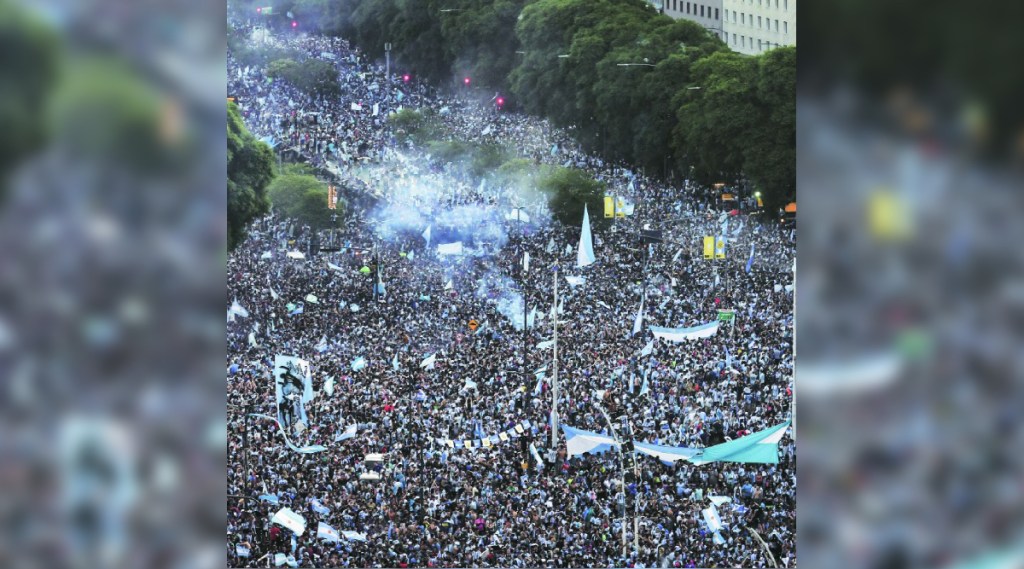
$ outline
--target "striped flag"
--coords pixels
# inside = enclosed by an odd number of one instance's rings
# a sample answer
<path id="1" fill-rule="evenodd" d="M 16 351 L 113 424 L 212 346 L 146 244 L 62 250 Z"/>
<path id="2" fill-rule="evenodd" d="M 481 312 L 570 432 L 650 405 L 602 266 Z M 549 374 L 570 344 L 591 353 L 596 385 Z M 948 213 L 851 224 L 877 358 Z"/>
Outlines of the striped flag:
<path id="1" fill-rule="evenodd" d="M 317 533 L 317 537 L 330 541 L 336 542 L 340 542 L 340 535 L 336 529 L 323 522 L 319 522 Z"/>
<path id="2" fill-rule="evenodd" d="M 745 271 L 747 274 L 751 271 L 753 259 L 754 259 L 754 254 L 755 246 L 752 242 L 751 247 L 750 255 L 746 264 Z"/>

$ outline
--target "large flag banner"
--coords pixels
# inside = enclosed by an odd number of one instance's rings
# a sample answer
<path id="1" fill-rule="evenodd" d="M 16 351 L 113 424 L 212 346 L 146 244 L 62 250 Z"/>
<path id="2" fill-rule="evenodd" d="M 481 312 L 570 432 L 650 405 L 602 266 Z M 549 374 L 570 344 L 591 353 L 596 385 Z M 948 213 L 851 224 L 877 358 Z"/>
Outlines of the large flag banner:
<path id="1" fill-rule="evenodd" d="M 577 267 L 584 267 L 594 263 L 596 259 L 594 254 L 591 230 L 587 205 L 585 203 L 585 208 L 583 222 L 579 244 L 577 263 Z"/>
<path id="2" fill-rule="evenodd" d="M 243 317 L 249 317 L 249 311 L 243 307 L 238 303 L 237 299 L 234 299 L 228 313 Z"/>
<path id="3" fill-rule="evenodd" d="M 293 416 L 293 420 L 300 420 L 304 423 L 308 422 L 305 411 L 304 405 L 313 399 L 313 390 L 309 363 L 295 356 L 275 355 L 273 375 L 274 373 L 276 401 L 278 410 L 277 419 L 283 426 L 284 422 L 282 408 L 286 409 L 290 406 L 298 406 L 298 416 Z M 285 398 L 287 390 L 289 397 Z M 298 398 L 299 404 L 294 403 Z"/>
<path id="4" fill-rule="evenodd" d="M 437 251 L 439 255 L 459 255 L 463 254 L 463 243 L 460 241 L 457 242 L 444 244 L 438 244 Z"/>
<path id="5" fill-rule="evenodd" d="M 283 526 L 294 532 L 295 534 L 300 536 L 304 533 L 306 524 L 304 518 L 290 509 L 286 507 L 280 510 L 272 516 L 271 523 L 275 523 Z"/>
<path id="6" fill-rule="evenodd" d="M 705 338 L 713 336 L 717 333 L 719 326 L 719 320 L 714 321 L 703 325 L 687 328 L 670 328 L 651 326 L 650 329 L 655 337 L 665 339 L 674 342 L 678 342 L 688 340 Z"/>
<path id="7" fill-rule="evenodd" d="M 358 425 L 357 423 L 353 423 L 342 432 L 336 435 L 334 442 L 339 442 L 353 438 L 356 436 Z"/>
<path id="8" fill-rule="evenodd" d="M 422 234 L 422 235 L 426 242 L 426 247 L 429 248 L 431 237 L 431 226 L 428 225 L 428 226 Z"/>
<path id="9" fill-rule="evenodd" d="M 436 353 L 435 353 L 421 361 L 420 367 L 426 369 L 430 370 L 434 368 L 436 361 Z"/>
<path id="10" fill-rule="evenodd" d="M 715 247 L 715 240 L 713 236 L 705 236 L 703 239 L 703 253 L 705 259 L 711 259 L 714 257 Z"/>
<path id="11" fill-rule="evenodd" d="M 615 209 L 613 196 L 606 195 L 604 198 L 604 218 L 612 218 L 614 215 L 614 209 Z"/>
<path id="12" fill-rule="evenodd" d="M 716 239 L 715 246 L 715 257 L 718 259 L 724 259 L 726 256 L 725 248 L 726 246 L 726 241 L 724 236 L 720 236 Z"/>
<path id="13" fill-rule="evenodd" d="M 754 257 L 755 245 L 752 243 L 749 257 L 745 267 L 745 272 L 750 273 Z"/>
<path id="14" fill-rule="evenodd" d="M 359 541 L 363 542 L 367 541 L 367 537 L 365 533 L 356 532 L 352 531 L 342 531 L 342 536 L 346 539 L 352 541 Z"/>
<path id="15" fill-rule="evenodd" d="M 718 318 L 717 316 L 718 321 L 727 322 L 733 321 L 735 317 L 735 310 L 719 310 L 718 313 Z"/>
<path id="16" fill-rule="evenodd" d="M 778 464 L 778 444 L 789 426 L 791 421 L 787 421 L 779 425 L 742 437 L 738 439 L 706 448 L 698 459 L 693 462 L 699 464 L 717 461 L 728 462 L 772 464 Z"/>

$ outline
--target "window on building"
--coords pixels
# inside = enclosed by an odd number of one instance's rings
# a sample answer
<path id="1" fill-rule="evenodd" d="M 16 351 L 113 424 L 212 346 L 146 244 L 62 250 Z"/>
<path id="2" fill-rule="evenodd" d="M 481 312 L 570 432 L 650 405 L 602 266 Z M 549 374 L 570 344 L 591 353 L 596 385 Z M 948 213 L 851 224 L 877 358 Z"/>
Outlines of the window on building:
<path id="1" fill-rule="evenodd" d="M 719 9 L 717 8 L 715 8 L 715 13 L 714 18 L 716 21 L 719 20 Z"/>
<path id="2" fill-rule="evenodd" d="M 788 0 L 783 0 L 783 9 L 784 11 L 788 11 Z"/>
<path id="3" fill-rule="evenodd" d="M 783 30 L 785 34 L 788 34 L 788 21 L 783 21 Z"/>
<path id="4" fill-rule="evenodd" d="M 780 20 L 776 19 L 774 21 L 774 31 L 777 32 L 779 31 L 779 21 Z"/>
<path id="5" fill-rule="evenodd" d="M 745 25 L 745 13 L 741 13 L 740 16 L 741 24 L 744 25 Z"/>
<path id="6" fill-rule="evenodd" d="M 762 27 L 762 17 L 760 16 L 758 16 L 757 21 L 757 25 L 760 30 Z"/>
<path id="7" fill-rule="evenodd" d="M 705 8 L 702 4 L 700 7 L 700 16 L 703 17 L 705 16 Z"/>

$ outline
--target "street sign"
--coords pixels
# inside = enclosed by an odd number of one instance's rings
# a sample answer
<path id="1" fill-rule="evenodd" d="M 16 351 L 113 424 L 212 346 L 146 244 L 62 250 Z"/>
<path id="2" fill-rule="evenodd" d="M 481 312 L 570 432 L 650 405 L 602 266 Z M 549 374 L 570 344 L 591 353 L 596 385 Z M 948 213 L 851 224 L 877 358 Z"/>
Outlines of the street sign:
<path id="1" fill-rule="evenodd" d="M 479 325 L 479 323 L 474 319 L 473 319 L 469 321 L 468 325 L 471 331 L 476 331 Z"/>
<path id="2" fill-rule="evenodd" d="M 724 322 L 729 322 L 733 320 L 735 316 L 735 310 L 718 310 L 718 320 Z"/>

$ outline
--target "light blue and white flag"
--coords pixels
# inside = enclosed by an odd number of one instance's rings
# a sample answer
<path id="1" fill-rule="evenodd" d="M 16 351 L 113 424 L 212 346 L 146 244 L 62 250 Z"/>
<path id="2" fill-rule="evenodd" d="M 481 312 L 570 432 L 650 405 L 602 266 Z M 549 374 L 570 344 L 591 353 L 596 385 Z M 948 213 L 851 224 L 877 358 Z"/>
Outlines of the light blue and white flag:
<path id="1" fill-rule="evenodd" d="M 407 256 L 407 259 L 411 261 L 414 260 L 415 256 L 415 255 L 414 251 L 410 251 Z"/>
<path id="2" fill-rule="evenodd" d="M 240 544 L 236 544 L 236 555 L 239 557 L 244 557 L 248 558 L 250 555 L 250 549 Z"/>
<path id="3" fill-rule="evenodd" d="M 703 518 L 707 524 L 710 531 L 715 532 L 720 531 L 723 527 L 717 508 L 713 503 L 712 505 L 702 511 Z"/>
<path id="4" fill-rule="evenodd" d="M 643 377 L 643 381 L 640 392 L 639 391 L 639 396 L 643 396 L 649 392 L 648 373 L 646 369 L 645 369 Z"/>
<path id="5" fill-rule="evenodd" d="M 594 254 L 592 236 L 587 205 L 585 203 L 585 208 L 578 250 L 577 261 L 577 267 L 584 267 L 594 263 L 596 259 Z"/>
<path id="6" fill-rule="evenodd" d="M 755 244 L 751 242 L 751 248 L 749 257 L 745 267 L 745 272 L 750 273 L 754 257 Z"/>
<path id="7" fill-rule="evenodd" d="M 229 311 L 231 314 L 243 317 L 249 317 L 249 311 L 243 307 L 238 303 L 237 299 L 234 299 L 230 308 Z"/>
<path id="8" fill-rule="evenodd" d="M 324 507 L 320 501 L 316 498 L 312 498 L 310 501 L 311 505 L 311 509 L 318 514 L 325 516 L 330 515 L 330 509 Z"/>
<path id="9" fill-rule="evenodd" d="M 398 371 L 400 367 L 400 364 L 398 358 L 398 354 L 396 353 L 393 358 L 392 363 L 393 370 Z"/>
<path id="10" fill-rule="evenodd" d="M 287 559 L 284 553 L 276 553 L 274 559 L 275 566 L 279 567 L 285 565 L 287 561 Z"/>
<path id="11" fill-rule="evenodd" d="M 586 276 L 574 276 L 566 275 L 565 278 L 568 283 L 573 287 L 578 286 L 585 284 L 586 280 Z"/>
<path id="12" fill-rule="evenodd" d="M 356 422 L 345 429 L 343 432 L 338 434 L 335 438 L 335 442 L 339 442 L 356 437 L 358 426 Z"/>
<path id="13" fill-rule="evenodd" d="M 481 439 L 485 438 L 486 434 L 483 430 L 481 424 L 479 420 L 476 420 L 474 427 L 474 437 Z"/>
<path id="14" fill-rule="evenodd" d="M 647 356 L 652 354 L 655 340 L 653 338 L 640 352 L 640 356 Z"/>
<path id="15" fill-rule="evenodd" d="M 537 383 L 533 393 L 534 396 L 540 396 L 542 393 L 542 388 L 544 376 L 542 372 L 537 375 Z"/>
<path id="16" fill-rule="evenodd" d="M 329 396 L 333 396 L 334 390 L 335 380 L 333 376 L 329 376 L 325 384 L 324 390 Z"/>
<path id="17" fill-rule="evenodd" d="M 340 536 L 337 530 L 322 521 L 318 523 L 317 537 L 319 538 L 334 542 L 340 542 Z"/>
<path id="18" fill-rule="evenodd" d="M 427 357 L 421 361 L 420 367 L 427 370 L 431 370 L 434 369 L 436 361 L 436 353 Z"/>
<path id="19" fill-rule="evenodd" d="M 731 355 L 727 346 L 724 347 L 725 353 L 725 367 L 728 368 L 731 366 L 732 360 Z"/>
<path id="20" fill-rule="evenodd" d="M 428 225 L 426 229 L 422 234 L 422 235 L 426 242 L 426 247 L 429 248 L 431 239 L 431 226 Z"/>
<path id="21" fill-rule="evenodd" d="M 535 443 L 530 443 L 529 449 L 532 455 L 537 463 L 538 470 L 542 470 L 544 464 L 542 459 L 534 444 Z"/>
<path id="22" fill-rule="evenodd" d="M 665 339 L 672 342 L 678 342 L 686 340 L 706 338 L 713 336 L 717 333 L 719 326 L 719 320 L 714 321 L 703 325 L 686 328 L 670 328 L 651 326 L 650 329 L 655 337 Z"/>
<path id="23" fill-rule="evenodd" d="M 554 343 L 554 339 L 551 340 L 543 341 L 537 344 L 537 349 L 545 349 L 553 347 Z"/>
<path id="24" fill-rule="evenodd" d="M 351 362 L 351 367 L 353 371 L 358 371 L 363 369 L 368 366 L 364 356 L 360 356 Z"/>
<path id="25" fill-rule="evenodd" d="M 632 329 L 631 336 L 634 336 L 641 331 L 643 320 L 643 316 L 645 297 L 642 297 L 641 303 L 634 321 L 634 324 Z"/>
<path id="26" fill-rule="evenodd" d="M 304 518 L 290 509 L 285 507 L 274 514 L 271 519 L 271 523 L 275 523 L 283 526 L 290 530 L 297 535 L 301 536 L 304 532 L 306 524 Z"/>
<path id="27" fill-rule="evenodd" d="M 279 497 L 275 494 L 264 494 L 259 496 L 260 501 L 266 501 L 275 505 L 279 504 Z"/>
<path id="28" fill-rule="evenodd" d="M 315 350 L 320 353 L 324 352 L 328 349 L 328 345 L 326 337 L 324 335 L 315 347 Z"/>
<path id="29" fill-rule="evenodd" d="M 363 542 L 367 541 L 367 537 L 365 533 L 356 532 L 352 531 L 342 531 L 341 533 L 344 538 L 351 541 L 359 541 Z"/>

